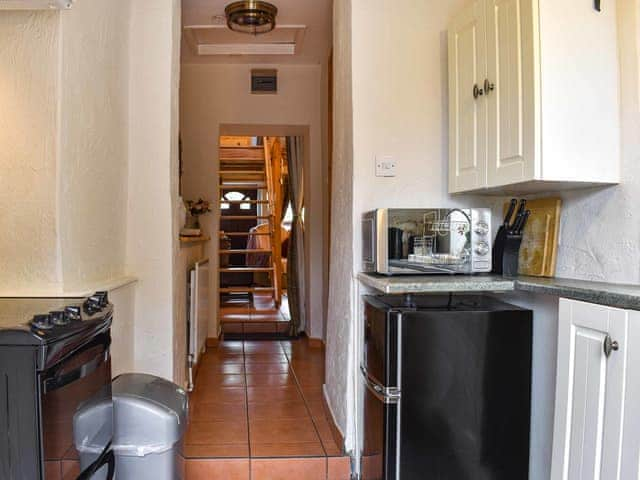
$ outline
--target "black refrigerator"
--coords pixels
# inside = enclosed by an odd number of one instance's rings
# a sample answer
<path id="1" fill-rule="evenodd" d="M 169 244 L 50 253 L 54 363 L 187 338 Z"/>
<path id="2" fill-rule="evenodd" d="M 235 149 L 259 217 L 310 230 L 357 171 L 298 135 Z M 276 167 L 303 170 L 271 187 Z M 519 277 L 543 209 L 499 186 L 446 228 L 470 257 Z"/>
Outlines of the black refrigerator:
<path id="1" fill-rule="evenodd" d="M 531 390 L 532 312 L 485 296 L 424 295 L 420 296 L 364 296 L 365 313 L 363 361 L 360 367 L 363 386 L 361 452 L 361 480 L 527 480 L 529 473 Z"/>

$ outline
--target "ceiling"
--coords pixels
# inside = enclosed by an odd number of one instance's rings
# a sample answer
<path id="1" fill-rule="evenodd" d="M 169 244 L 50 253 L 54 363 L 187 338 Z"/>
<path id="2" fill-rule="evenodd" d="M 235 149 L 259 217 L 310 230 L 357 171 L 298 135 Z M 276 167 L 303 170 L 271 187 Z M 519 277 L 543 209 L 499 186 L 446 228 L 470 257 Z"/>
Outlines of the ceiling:
<path id="1" fill-rule="evenodd" d="M 269 0 L 279 8 L 276 30 L 267 34 L 255 36 L 233 32 L 227 29 L 224 18 L 224 7 L 233 0 L 182 0 L 182 22 L 183 26 L 182 45 L 182 63 L 211 63 L 320 64 L 326 61 L 330 51 L 332 40 L 332 0 Z"/>

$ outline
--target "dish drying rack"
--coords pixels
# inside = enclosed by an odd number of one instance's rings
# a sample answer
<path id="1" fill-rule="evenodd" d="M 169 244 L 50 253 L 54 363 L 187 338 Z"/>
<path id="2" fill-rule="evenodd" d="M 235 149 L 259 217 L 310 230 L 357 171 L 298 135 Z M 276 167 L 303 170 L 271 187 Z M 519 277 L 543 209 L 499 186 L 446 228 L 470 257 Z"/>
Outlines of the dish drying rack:
<path id="1" fill-rule="evenodd" d="M 414 253 L 410 253 L 408 256 L 409 263 L 413 263 L 429 265 L 438 265 L 451 266 L 464 265 L 468 260 L 470 253 L 466 248 L 461 255 L 445 254 L 434 253 L 435 246 L 437 237 L 451 236 L 455 231 L 460 235 L 467 235 L 470 231 L 471 226 L 469 221 L 465 220 L 453 220 L 448 217 L 443 220 L 427 220 L 425 216 L 422 237 L 416 238 L 416 242 L 420 242 L 421 246 L 414 243 Z"/>

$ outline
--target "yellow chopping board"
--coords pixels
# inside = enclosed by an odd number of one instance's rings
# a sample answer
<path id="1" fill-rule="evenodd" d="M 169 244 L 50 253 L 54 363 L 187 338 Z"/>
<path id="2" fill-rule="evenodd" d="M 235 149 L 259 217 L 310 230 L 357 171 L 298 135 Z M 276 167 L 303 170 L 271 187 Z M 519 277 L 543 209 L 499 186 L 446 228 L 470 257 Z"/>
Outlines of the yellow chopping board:
<path id="1" fill-rule="evenodd" d="M 528 200 L 526 208 L 532 212 L 525 227 L 519 257 L 519 274 L 524 275 L 544 277 L 551 277 L 555 275 L 557 259 L 558 241 L 562 200 L 558 198 L 543 198 L 545 199 Z M 505 216 L 509 204 L 505 203 L 504 210 Z"/>

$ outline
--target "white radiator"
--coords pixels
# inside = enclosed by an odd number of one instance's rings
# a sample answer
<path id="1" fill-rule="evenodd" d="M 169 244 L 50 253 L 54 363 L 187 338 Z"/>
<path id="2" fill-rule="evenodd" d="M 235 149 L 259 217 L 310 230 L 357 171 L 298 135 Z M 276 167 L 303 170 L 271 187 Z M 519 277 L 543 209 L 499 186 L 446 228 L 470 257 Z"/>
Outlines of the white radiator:
<path id="1" fill-rule="evenodd" d="M 189 376 L 189 390 L 193 389 L 193 368 L 198 362 L 202 353 L 206 347 L 206 341 L 208 333 L 209 271 L 209 261 L 206 259 L 196 263 L 194 267 L 189 271 L 188 286 L 189 297 L 188 330 L 189 345 L 188 354 Z"/>

